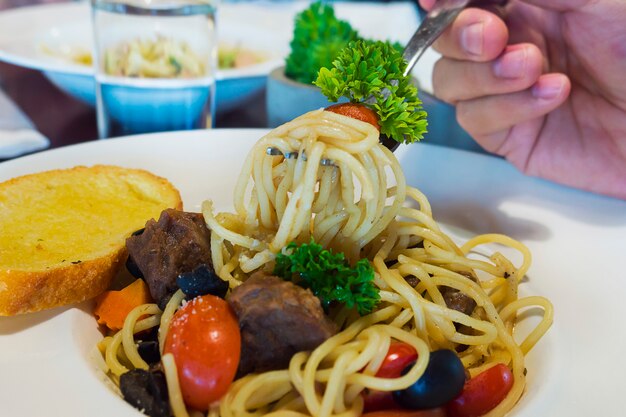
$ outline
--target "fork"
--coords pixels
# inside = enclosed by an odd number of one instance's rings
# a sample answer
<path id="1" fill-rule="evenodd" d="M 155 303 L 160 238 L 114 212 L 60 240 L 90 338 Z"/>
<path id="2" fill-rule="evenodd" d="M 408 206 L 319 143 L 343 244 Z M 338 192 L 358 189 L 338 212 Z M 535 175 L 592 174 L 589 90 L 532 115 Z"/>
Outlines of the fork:
<path id="1" fill-rule="evenodd" d="M 409 75 L 414 66 L 424 53 L 443 32 L 456 18 L 462 10 L 469 6 L 504 6 L 509 0 L 438 0 L 433 8 L 429 11 L 412 37 L 407 44 L 403 52 L 403 56 L 407 63 L 407 67 L 403 76 Z"/>
<path id="2" fill-rule="evenodd" d="M 433 8 L 425 16 L 418 28 L 404 48 L 403 57 L 407 63 L 403 76 L 409 75 L 417 62 L 421 58 L 424 53 L 456 18 L 460 12 L 470 5 L 485 6 L 505 6 L 508 0 L 438 0 Z M 401 144 L 385 135 L 381 135 L 380 140 L 382 144 L 393 152 Z M 272 147 L 268 147 L 266 151 L 267 155 L 282 155 L 286 158 L 298 158 L 298 152 L 296 151 L 283 154 L 279 149 Z M 334 166 L 333 161 L 328 159 L 322 159 L 320 164 L 326 166 Z M 376 102 L 375 96 L 370 96 L 363 102 L 367 104 L 372 104 Z M 385 97 L 389 95 L 390 91 L 383 91 L 382 93 Z M 306 154 L 301 156 L 306 159 Z"/>

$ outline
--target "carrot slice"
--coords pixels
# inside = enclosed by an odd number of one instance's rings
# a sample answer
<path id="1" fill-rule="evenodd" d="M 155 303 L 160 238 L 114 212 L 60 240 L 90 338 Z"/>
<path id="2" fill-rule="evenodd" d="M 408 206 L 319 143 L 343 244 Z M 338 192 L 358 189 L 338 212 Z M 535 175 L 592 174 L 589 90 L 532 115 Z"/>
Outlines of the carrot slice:
<path id="1" fill-rule="evenodd" d="M 98 323 L 104 325 L 112 330 L 120 330 L 123 326 L 126 317 L 132 309 L 140 305 L 151 302 L 151 299 L 148 287 L 142 279 L 138 279 L 126 287 L 118 291 L 106 291 L 97 297 L 94 312 Z"/>
<path id="2" fill-rule="evenodd" d="M 328 107 L 325 110 L 350 117 L 359 120 L 372 124 L 376 129 L 380 131 L 380 127 L 378 121 L 378 117 L 375 112 L 368 107 L 362 104 L 356 103 L 342 103 L 338 104 L 335 104 Z"/>

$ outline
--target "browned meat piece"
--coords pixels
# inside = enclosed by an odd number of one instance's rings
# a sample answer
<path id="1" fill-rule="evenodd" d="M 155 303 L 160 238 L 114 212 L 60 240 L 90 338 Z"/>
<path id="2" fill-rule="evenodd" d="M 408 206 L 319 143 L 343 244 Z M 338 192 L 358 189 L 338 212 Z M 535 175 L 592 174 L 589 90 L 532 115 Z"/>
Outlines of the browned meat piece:
<path id="1" fill-rule="evenodd" d="M 242 343 L 241 358 L 238 371 L 238 377 L 249 373 L 280 369 L 286 369 L 292 356 L 298 352 L 314 349 L 337 332 L 336 326 L 325 316 L 319 300 L 310 290 L 304 289 L 277 277 L 256 272 L 243 284 L 233 290 L 228 300 L 238 317 L 241 333 Z"/>
<path id="2" fill-rule="evenodd" d="M 416 277 L 412 275 L 409 275 L 405 277 L 405 280 L 410 286 L 415 288 L 419 283 L 419 279 Z"/>
<path id="3" fill-rule="evenodd" d="M 445 287 L 441 289 L 444 300 L 448 308 L 461 312 L 467 315 L 471 315 L 476 305 L 475 301 L 467 295 L 455 289 L 449 287 Z"/>
<path id="4" fill-rule="evenodd" d="M 176 279 L 179 274 L 192 271 L 202 263 L 212 267 L 210 248 L 210 232 L 206 226 L 203 217 L 200 213 L 185 212 L 172 209 L 167 209 L 162 212 L 158 222 L 152 219 L 147 222 L 143 233 L 128 238 L 126 244 L 131 258 L 137 266 L 149 287 L 152 298 L 160 305 L 177 289 Z"/>
<path id="5" fill-rule="evenodd" d="M 477 305 L 474 300 L 465 294 L 451 287 L 441 286 L 440 290 L 447 307 L 463 313 L 467 315 L 471 315 Z M 410 286 L 415 287 L 419 284 L 419 280 L 417 277 L 409 275 L 404 278 Z M 477 279 L 471 274 L 464 272 L 459 272 L 460 274 L 470 278 L 473 282 Z"/>
<path id="6" fill-rule="evenodd" d="M 448 308 L 461 312 L 467 315 L 471 315 L 477 305 L 472 298 L 458 290 L 448 287 L 441 287 L 440 289 L 443 297 Z M 465 276 L 474 281 L 477 279 L 471 274 L 466 272 L 459 272 L 460 274 Z"/>

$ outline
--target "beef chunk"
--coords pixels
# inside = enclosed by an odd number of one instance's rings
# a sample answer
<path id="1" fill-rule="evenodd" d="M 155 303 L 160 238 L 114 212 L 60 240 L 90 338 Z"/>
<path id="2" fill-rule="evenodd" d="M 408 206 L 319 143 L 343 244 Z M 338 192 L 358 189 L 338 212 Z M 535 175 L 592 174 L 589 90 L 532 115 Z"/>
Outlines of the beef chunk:
<path id="1" fill-rule="evenodd" d="M 418 278 L 412 275 L 408 275 L 405 277 L 405 281 L 412 287 L 415 288 L 419 283 L 420 282 Z"/>
<path id="2" fill-rule="evenodd" d="M 448 308 L 461 312 L 467 315 L 471 315 L 477 305 L 472 298 L 456 289 L 449 287 L 441 287 L 440 290 Z M 464 272 L 458 272 L 461 274 L 476 282 L 476 278 L 472 274 Z"/>
<path id="3" fill-rule="evenodd" d="M 467 295 L 454 288 L 444 286 L 440 286 L 439 289 L 444 299 L 446 306 L 451 309 L 461 312 L 467 315 L 471 315 L 476 305 L 475 301 Z M 419 278 L 409 275 L 404 278 L 410 286 L 415 287 L 419 284 Z M 477 279 L 468 273 L 461 272 L 462 275 L 466 276 L 474 281 Z"/>
<path id="4" fill-rule="evenodd" d="M 192 271 L 202 263 L 212 267 L 210 248 L 210 232 L 206 226 L 203 217 L 200 213 L 194 213 L 184 212 L 172 209 L 167 209 L 162 212 L 158 222 L 152 219 L 147 222 L 143 233 L 127 238 L 126 244 L 130 257 L 140 271 L 149 287 L 152 298 L 161 306 L 177 288 L 176 279 L 180 274 Z"/>
<path id="5" fill-rule="evenodd" d="M 228 301 L 238 317 L 242 340 L 241 358 L 238 371 L 238 377 L 249 373 L 280 369 L 286 369 L 292 356 L 298 352 L 314 349 L 337 332 L 336 326 L 325 316 L 319 300 L 311 292 L 279 278 L 260 273 L 256 273 L 243 284 L 233 290 Z"/>
<path id="6" fill-rule="evenodd" d="M 475 301 L 467 295 L 455 289 L 448 287 L 444 287 L 441 291 L 443 297 L 446 304 L 448 308 L 455 310 L 467 315 L 471 315 L 476 305 Z"/>

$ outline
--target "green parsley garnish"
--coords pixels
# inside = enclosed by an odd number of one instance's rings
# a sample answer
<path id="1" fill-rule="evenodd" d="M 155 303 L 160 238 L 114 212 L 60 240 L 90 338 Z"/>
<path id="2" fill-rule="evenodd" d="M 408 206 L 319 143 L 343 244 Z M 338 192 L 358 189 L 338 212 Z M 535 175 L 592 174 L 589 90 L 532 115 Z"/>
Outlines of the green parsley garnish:
<path id="1" fill-rule="evenodd" d="M 172 67 L 174 67 L 175 71 L 176 74 L 180 74 L 182 70 L 182 66 L 181 64 L 174 56 L 170 56 L 169 58 L 169 62 Z"/>
<path id="2" fill-rule="evenodd" d="M 333 68 L 321 68 L 314 84 L 321 88 L 322 93 L 335 103 L 341 97 L 346 97 L 353 102 L 362 102 L 371 96 L 375 97 L 376 102 L 368 106 L 377 113 L 382 133 L 399 142 L 411 143 L 422 139 L 427 130 L 426 113 L 419 98 L 416 86 L 412 84 L 410 76 L 403 76 L 407 64 L 398 48 L 388 42 L 377 41 L 357 40 L 348 44 L 333 62 Z M 385 90 L 389 92 L 388 98 L 384 94 Z"/>
<path id="3" fill-rule="evenodd" d="M 371 312 L 379 301 L 380 297 L 378 288 L 374 284 L 374 269 L 366 258 L 359 260 L 354 267 L 350 267 L 343 253 L 335 254 L 328 250 L 323 249 L 321 245 L 312 242 L 298 246 L 295 242 L 290 243 L 282 252 L 277 254 L 274 274 L 286 280 L 290 280 L 299 285 L 310 289 L 320 300 L 325 310 L 333 302 L 339 302 L 350 308 L 356 307 L 359 314 L 363 315 Z"/>
<path id="4" fill-rule="evenodd" d="M 318 1 L 311 4 L 309 8 L 298 14 L 295 19 L 294 36 L 290 44 L 291 48 L 290 55 L 286 58 L 285 75 L 289 78 L 303 83 L 310 84 L 317 78 L 317 74 L 320 68 L 330 66 L 341 50 L 351 41 L 359 38 L 357 33 L 348 22 L 338 19 L 335 15 L 333 7 Z"/>

